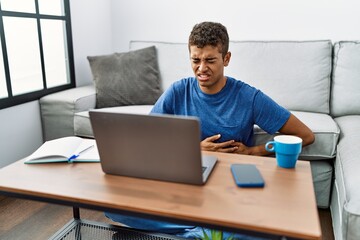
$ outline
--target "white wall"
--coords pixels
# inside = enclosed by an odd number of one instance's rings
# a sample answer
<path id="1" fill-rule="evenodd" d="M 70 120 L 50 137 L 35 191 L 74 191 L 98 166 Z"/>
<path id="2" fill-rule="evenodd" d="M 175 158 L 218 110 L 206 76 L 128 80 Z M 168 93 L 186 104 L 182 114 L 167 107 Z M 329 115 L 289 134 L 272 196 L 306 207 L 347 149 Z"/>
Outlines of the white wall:
<path id="1" fill-rule="evenodd" d="M 31 153 L 31 152 L 42 144 L 42 134 L 38 100 L 31 102 L 14 107 L 7 108 L 0 111 L 0 117 L 1 121 L 0 128 L 0 168 L 17 160 Z"/>
<path id="2" fill-rule="evenodd" d="M 356 0 L 250 0 L 170 0 L 112 0 L 113 30 L 113 51 L 127 51 L 129 40 L 153 40 L 187 42 L 188 35 L 194 24 L 203 21 L 218 21 L 227 26 L 231 40 L 297 40 L 330 39 L 334 41 L 341 40 L 360 39 L 360 2 Z"/>
<path id="3" fill-rule="evenodd" d="M 74 53 L 75 71 L 77 87 L 88 84 L 92 82 L 92 77 L 88 63 L 87 56 L 99 55 L 112 53 L 112 32 L 113 25 L 111 21 L 111 16 L 110 11 L 112 7 L 111 4 L 111 0 L 70 0 L 70 6 L 72 26 L 73 45 Z"/>
<path id="4" fill-rule="evenodd" d="M 308 40 L 329 39 L 333 41 L 346 40 L 360 40 L 360 14 L 358 14 L 360 4 L 359 0 L 240 0 L 130 0 L 88 0 L 85 5 L 84 0 L 71 0 L 72 16 L 76 74 L 78 86 L 92 83 L 92 77 L 86 56 L 106 54 L 127 51 L 129 47 L 129 40 L 150 40 L 180 42 L 186 42 L 193 25 L 202 21 L 215 21 L 223 23 L 228 29 L 231 40 Z"/>

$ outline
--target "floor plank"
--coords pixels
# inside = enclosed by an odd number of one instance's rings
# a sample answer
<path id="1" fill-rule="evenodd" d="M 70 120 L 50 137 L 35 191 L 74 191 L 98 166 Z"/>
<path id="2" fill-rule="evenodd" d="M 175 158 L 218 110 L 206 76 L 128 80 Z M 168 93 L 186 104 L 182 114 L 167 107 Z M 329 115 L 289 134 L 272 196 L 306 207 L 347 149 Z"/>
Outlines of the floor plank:
<path id="1" fill-rule="evenodd" d="M 0 239 L 18 240 L 29 239 L 48 239 L 72 219 L 73 213 L 71 207 L 20 199 L 12 198 L 0 198 Z M 331 221 L 331 215 L 329 209 L 319 209 L 319 214 L 323 237 L 324 240 L 334 240 Z M 102 212 L 84 209 L 81 209 L 80 214 L 83 219 L 111 224 L 115 224 L 111 220 L 107 219 Z"/>
<path id="2" fill-rule="evenodd" d="M 18 240 L 27 239 L 47 239 L 55 233 L 73 218 L 73 212 L 71 207 L 26 200 L 11 198 L 6 198 L 1 200 L 0 201 L 0 239 Z M 104 216 L 103 212 L 84 209 L 81 209 L 81 217 L 88 220 L 108 223 L 112 224 L 112 222 Z"/>

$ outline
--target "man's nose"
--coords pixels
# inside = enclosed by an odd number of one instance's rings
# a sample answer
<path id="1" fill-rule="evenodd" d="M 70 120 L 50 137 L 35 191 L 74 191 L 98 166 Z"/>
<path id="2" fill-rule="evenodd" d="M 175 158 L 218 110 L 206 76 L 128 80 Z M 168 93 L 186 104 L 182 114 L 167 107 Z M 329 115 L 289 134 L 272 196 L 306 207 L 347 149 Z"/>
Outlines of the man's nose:
<path id="1" fill-rule="evenodd" d="M 200 61 L 199 67 L 199 71 L 203 71 L 207 70 L 207 66 L 206 62 L 202 61 L 201 63 Z"/>

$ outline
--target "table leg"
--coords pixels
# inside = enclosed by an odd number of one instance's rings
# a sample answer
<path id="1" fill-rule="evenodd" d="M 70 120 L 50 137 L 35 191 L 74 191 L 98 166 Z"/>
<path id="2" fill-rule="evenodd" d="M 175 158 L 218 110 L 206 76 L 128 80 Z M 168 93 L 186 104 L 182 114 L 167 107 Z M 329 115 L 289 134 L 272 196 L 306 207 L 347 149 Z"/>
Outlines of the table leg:
<path id="1" fill-rule="evenodd" d="M 74 219 L 80 220 L 80 212 L 79 207 L 73 207 L 73 215 Z"/>

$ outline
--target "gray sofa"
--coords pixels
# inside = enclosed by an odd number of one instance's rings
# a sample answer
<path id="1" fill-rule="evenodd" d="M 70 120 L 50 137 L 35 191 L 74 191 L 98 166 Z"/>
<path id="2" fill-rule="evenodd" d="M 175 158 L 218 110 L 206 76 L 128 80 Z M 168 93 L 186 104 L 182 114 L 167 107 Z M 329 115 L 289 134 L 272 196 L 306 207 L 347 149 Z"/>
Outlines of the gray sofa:
<path id="1" fill-rule="evenodd" d="M 332 213 L 334 232 L 336 239 L 360 239 L 360 161 L 360 152 L 359 148 L 360 140 L 360 42 L 343 41 L 334 43 L 325 41 L 242 41 L 229 43 L 232 56 L 229 66 L 225 70 L 225 74 L 242 80 L 260 89 L 282 105 L 290 110 L 314 131 L 316 140 L 313 144 L 304 148 L 301 154 L 301 159 L 310 160 L 317 203 L 319 208 L 330 208 Z M 45 96 L 40 101 L 44 134 L 46 140 L 69 135 L 77 135 L 87 137 L 93 137 L 89 119 L 88 110 L 96 108 L 96 89 L 94 85 L 89 85 Z M 150 46 L 155 46 L 161 78 L 162 89 L 168 88 L 172 82 L 188 76 L 192 76 L 186 43 L 176 43 L 131 41 L 130 50 L 140 49 Z M 111 111 L 142 113 L 147 114 L 153 105 L 133 105 L 107 108 L 100 110 Z M 254 126 L 256 144 L 264 143 L 273 138 L 258 127 Z"/>

